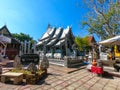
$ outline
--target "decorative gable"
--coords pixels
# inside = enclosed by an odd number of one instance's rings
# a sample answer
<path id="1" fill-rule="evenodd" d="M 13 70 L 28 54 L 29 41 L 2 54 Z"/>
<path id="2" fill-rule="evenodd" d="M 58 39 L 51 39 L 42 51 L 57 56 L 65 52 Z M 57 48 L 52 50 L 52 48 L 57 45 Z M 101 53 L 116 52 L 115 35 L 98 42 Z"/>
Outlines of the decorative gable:
<path id="1" fill-rule="evenodd" d="M 0 34 L 8 37 L 12 37 L 12 36 L 7 27 L 6 26 L 2 26 L 4 27 L 0 28 Z"/>

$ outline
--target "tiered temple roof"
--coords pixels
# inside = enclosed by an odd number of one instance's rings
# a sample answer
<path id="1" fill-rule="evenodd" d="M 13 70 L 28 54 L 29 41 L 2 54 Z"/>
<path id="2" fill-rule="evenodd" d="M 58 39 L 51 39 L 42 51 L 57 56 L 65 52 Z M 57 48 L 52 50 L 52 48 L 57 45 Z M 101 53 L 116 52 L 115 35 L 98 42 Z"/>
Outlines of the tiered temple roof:
<path id="1" fill-rule="evenodd" d="M 49 27 L 48 28 L 47 30 L 43 35 L 37 44 L 38 46 L 43 45 L 44 45 L 44 44 L 48 46 L 52 45 L 56 46 L 60 45 L 65 42 L 65 38 L 69 35 L 68 34 L 72 35 L 73 38 L 73 35 L 71 31 L 71 27 L 69 26 L 65 29 L 64 29 L 61 27 L 60 26 L 57 30 L 54 26 L 53 28 Z"/>

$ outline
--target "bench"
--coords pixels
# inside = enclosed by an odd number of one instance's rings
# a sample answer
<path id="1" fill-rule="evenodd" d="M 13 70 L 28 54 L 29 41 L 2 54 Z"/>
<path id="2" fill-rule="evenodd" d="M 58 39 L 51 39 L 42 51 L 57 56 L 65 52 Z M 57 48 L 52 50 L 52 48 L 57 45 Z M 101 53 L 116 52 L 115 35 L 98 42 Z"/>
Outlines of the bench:
<path id="1" fill-rule="evenodd" d="M 13 84 L 18 84 L 22 82 L 23 78 L 23 73 L 18 73 L 12 72 L 9 72 L 1 74 L 1 82 L 5 83 L 6 82 L 10 81 L 10 78 L 13 78 L 14 79 Z"/>

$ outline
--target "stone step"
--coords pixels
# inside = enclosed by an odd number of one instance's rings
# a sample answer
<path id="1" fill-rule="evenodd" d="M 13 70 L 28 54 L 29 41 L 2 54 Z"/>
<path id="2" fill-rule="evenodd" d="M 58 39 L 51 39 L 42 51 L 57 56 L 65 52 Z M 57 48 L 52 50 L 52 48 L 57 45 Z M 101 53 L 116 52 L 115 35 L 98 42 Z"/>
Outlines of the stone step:
<path id="1" fill-rule="evenodd" d="M 113 76 L 120 77 L 120 72 L 115 71 L 114 67 L 110 67 L 104 66 L 104 71 L 109 72 L 107 73 Z"/>

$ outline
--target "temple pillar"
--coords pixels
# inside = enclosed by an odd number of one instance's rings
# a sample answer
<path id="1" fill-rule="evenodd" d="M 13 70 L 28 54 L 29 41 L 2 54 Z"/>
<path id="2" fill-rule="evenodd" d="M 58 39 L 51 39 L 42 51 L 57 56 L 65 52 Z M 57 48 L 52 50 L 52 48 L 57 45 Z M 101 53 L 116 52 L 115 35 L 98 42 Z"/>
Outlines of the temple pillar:
<path id="1" fill-rule="evenodd" d="M 25 39 L 24 44 L 24 54 L 26 54 L 26 50 L 27 42 Z"/>
<path id="2" fill-rule="evenodd" d="M 66 52 L 66 56 L 68 56 L 68 46 L 67 43 L 68 45 L 67 41 L 67 37 L 65 37 L 65 46 Z"/>
<path id="3" fill-rule="evenodd" d="M 28 46 L 27 53 L 30 53 L 30 41 L 28 41 Z"/>
<path id="4" fill-rule="evenodd" d="M 53 59 L 54 55 L 53 51 L 54 51 L 52 46 L 51 50 L 52 56 Z"/>

